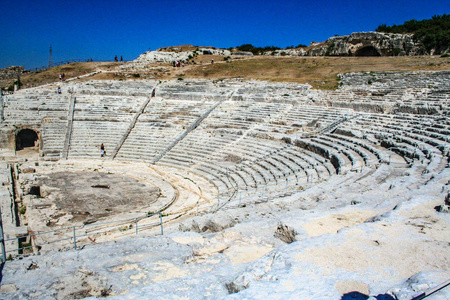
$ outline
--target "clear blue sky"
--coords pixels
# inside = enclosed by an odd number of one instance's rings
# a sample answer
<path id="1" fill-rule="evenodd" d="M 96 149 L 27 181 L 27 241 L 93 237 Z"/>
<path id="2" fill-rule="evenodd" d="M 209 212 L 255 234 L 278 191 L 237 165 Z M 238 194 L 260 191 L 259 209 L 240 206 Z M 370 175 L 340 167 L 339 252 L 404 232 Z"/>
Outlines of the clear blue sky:
<path id="1" fill-rule="evenodd" d="M 123 56 L 125 60 L 132 60 L 149 49 L 154 50 L 159 47 L 188 44 L 226 48 L 248 43 L 258 46 L 277 46 L 283 48 L 292 45 L 304 44 L 309 45 L 311 41 L 323 41 L 332 36 L 349 34 L 353 32 L 375 30 L 377 26 L 383 23 L 388 25 L 399 24 L 411 19 L 421 20 L 430 18 L 434 15 L 450 14 L 450 1 L 446 0 L 433 1 L 427 0 L 363 0 L 359 1 L 345 0 L 298 0 L 260 1 L 232 0 L 225 1 L 203 0 L 162 0 L 156 1 L 130 0 L 126 1 L 112 0 L 77 0 L 73 1 L 33 0 L 14 1 L 10 0 L 0 0 L 0 16 L 0 69 L 12 65 L 22 65 L 29 68 L 48 64 L 50 44 L 53 50 L 53 61 L 57 62 L 72 59 L 113 59 L 115 55 Z"/>

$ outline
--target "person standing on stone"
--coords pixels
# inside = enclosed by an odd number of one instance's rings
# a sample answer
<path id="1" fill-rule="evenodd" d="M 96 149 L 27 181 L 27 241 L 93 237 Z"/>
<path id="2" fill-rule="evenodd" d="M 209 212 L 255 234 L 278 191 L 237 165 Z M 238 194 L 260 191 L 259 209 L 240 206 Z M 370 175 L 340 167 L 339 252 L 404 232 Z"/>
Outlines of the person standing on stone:
<path id="1" fill-rule="evenodd" d="M 152 93 L 151 97 L 155 97 L 156 93 L 155 87 L 152 91 Z"/>
<path id="2" fill-rule="evenodd" d="M 101 157 L 105 157 L 106 155 L 106 153 L 105 148 L 103 142 L 100 147 L 101 151 Z"/>

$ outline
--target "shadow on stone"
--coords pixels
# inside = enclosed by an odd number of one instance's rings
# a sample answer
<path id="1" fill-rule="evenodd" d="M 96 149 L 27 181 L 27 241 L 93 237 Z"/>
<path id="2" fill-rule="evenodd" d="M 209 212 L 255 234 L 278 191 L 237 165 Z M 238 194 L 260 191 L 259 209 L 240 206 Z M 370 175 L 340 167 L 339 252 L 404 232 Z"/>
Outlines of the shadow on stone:
<path id="1" fill-rule="evenodd" d="M 3 276 L 3 270 L 5 263 L 6 262 L 2 262 L 0 265 L 0 285 L 1 287 Z"/>
<path id="2" fill-rule="evenodd" d="M 375 296 L 369 297 L 369 296 L 359 292 L 355 291 L 354 292 L 350 292 L 345 294 L 341 297 L 341 300 L 366 300 L 370 298 L 370 299 L 383 300 L 395 300 L 395 298 L 390 295 L 386 294 L 382 294 Z"/>
<path id="3" fill-rule="evenodd" d="M 344 294 L 341 298 L 341 300 L 365 300 L 369 298 L 369 296 L 361 293 L 359 292 L 353 291 L 355 292 L 351 292 Z"/>

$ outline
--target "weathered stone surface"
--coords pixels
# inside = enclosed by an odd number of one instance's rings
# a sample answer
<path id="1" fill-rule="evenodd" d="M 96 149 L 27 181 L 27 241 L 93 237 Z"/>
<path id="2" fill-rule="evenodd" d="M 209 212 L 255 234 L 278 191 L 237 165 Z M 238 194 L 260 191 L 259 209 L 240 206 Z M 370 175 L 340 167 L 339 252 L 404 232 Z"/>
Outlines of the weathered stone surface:
<path id="1" fill-rule="evenodd" d="M 322 56 L 326 55 L 335 56 L 390 56 L 421 55 L 426 54 L 424 47 L 414 41 L 413 34 L 399 34 L 372 32 L 357 32 L 349 35 L 332 37 L 322 43 L 311 45 L 307 55 L 314 56 Z"/>
<path id="2" fill-rule="evenodd" d="M 187 61 L 192 58 L 196 55 L 217 55 L 228 56 L 232 53 L 228 50 L 223 49 L 219 49 L 199 48 L 198 50 L 190 51 L 168 51 L 165 49 L 159 49 L 155 51 L 148 51 L 140 55 L 137 59 L 130 63 L 125 64 L 120 68 L 125 69 L 134 69 L 145 68 L 148 64 L 156 62 L 160 62 L 171 63 L 174 61 Z"/>
<path id="3" fill-rule="evenodd" d="M 288 299 L 341 299 L 354 291 L 366 296 L 393 295 L 413 295 L 408 289 L 419 292 L 449 277 L 449 221 L 447 215 L 436 212 L 435 207 L 441 204 L 448 190 L 448 121 L 445 114 L 448 102 L 448 74 L 442 72 L 401 74 L 363 73 L 343 76 L 343 86 L 337 91 L 313 91 L 307 86 L 286 83 L 244 82 L 238 80 L 165 82 L 158 85 L 158 94 L 165 97 L 152 99 L 151 106 L 134 133 L 153 133 L 136 137 L 123 160 L 103 160 L 98 157 L 98 136 L 114 138 L 119 130 L 104 129 L 99 136 L 95 129 L 84 136 L 73 136 L 72 152 L 75 158 L 58 162 L 21 162 L 22 166 L 36 168 L 36 173 L 19 174 L 18 183 L 24 188 L 18 193 L 31 192 L 22 196 L 29 228 L 64 225 L 72 218 L 70 214 L 49 209 L 60 204 L 63 189 L 53 185 L 62 178 L 72 179 L 82 172 L 87 174 L 80 196 L 86 201 L 88 189 L 104 201 L 79 203 L 79 214 L 101 209 L 100 204 L 121 205 L 122 216 L 132 214 L 133 200 L 125 196 L 117 202 L 105 199 L 104 193 L 110 191 L 118 195 L 116 176 L 136 179 L 122 181 L 131 191 L 138 180 L 160 188 L 162 200 L 171 204 L 164 212 L 164 237 L 159 236 L 159 227 L 150 228 L 136 236 L 128 223 L 119 239 L 111 241 L 112 235 L 97 236 L 78 244 L 78 251 L 41 249 L 40 254 L 7 262 L 3 271 L 3 299 L 109 297 L 115 299 L 184 297 L 192 299 L 216 298 L 241 299 L 273 298 Z M 77 90 L 76 125 L 92 124 L 94 129 L 118 123 L 120 117 L 126 125 L 156 82 L 106 82 L 70 83 Z M 144 164 L 152 146 L 172 139 L 216 101 L 222 103 L 186 140 L 165 157 L 164 164 Z M 33 102 L 37 93 L 24 91 L 7 98 L 7 124 L 21 121 L 22 115 L 39 125 L 47 110 L 41 109 L 39 118 L 31 119 L 28 108 L 48 107 L 51 97 Z M 306 142 L 306 138 L 293 129 L 320 130 L 337 121 L 340 130 L 312 134 L 305 150 L 282 141 L 283 136 Z M 12 212 L 8 167 L 4 165 L 2 209 Z M 424 103 L 441 105 L 434 115 L 422 114 Z M 355 171 L 337 175 L 334 168 L 358 166 Z M 414 275 L 425 270 L 441 274 L 435 278 Z M 38 185 L 32 180 L 37 173 L 49 178 Z M 44 138 L 49 137 L 51 123 L 45 123 Z M 398 154 L 386 149 L 392 146 L 403 146 Z M 354 109 L 336 109 L 332 107 L 343 104 Z M 365 113 L 364 108 L 382 110 L 377 113 Z M 417 114 L 398 112 L 409 107 Z M 27 100 L 27 107 L 22 107 L 21 94 Z M 32 189 L 40 185 L 40 198 Z M 273 235 L 280 222 L 279 236 Z M 56 98 L 56 106 L 66 103 Z M 96 221 L 91 216 L 83 221 Z M 113 140 L 106 148 L 114 148 Z M 100 172 L 109 176 L 93 176 Z M 150 209 L 138 203 L 146 212 Z"/>

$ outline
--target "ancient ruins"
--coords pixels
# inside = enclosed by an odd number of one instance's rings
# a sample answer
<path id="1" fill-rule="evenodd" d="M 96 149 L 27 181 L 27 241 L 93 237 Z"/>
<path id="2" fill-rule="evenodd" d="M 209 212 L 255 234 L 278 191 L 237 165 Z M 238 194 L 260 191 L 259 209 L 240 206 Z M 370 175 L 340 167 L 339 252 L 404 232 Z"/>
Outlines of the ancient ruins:
<path id="1" fill-rule="evenodd" d="M 334 91 L 315 90 L 306 84 L 245 81 L 238 79 L 208 80 L 68 81 L 61 84 L 61 94 L 53 84 L 2 95 L 0 102 L 1 209 L 7 261 L 3 268 L 1 293 L 3 299 L 109 297 L 115 299 L 173 298 L 286 299 L 367 299 L 408 299 L 450 279 L 450 236 L 448 207 L 450 184 L 450 71 L 420 72 L 375 72 L 342 74 L 340 88 Z M 443 288 L 434 299 L 449 299 L 450 291 Z M 107 154 L 101 157 L 101 144 Z"/>

